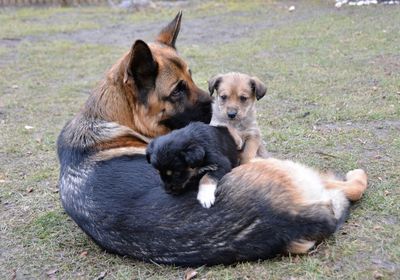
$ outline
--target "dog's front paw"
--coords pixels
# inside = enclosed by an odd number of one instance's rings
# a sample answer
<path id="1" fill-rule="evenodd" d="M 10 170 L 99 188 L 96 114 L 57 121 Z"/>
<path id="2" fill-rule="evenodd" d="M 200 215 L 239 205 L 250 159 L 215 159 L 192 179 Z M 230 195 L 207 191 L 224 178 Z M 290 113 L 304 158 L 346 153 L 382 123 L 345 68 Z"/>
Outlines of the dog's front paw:
<path id="1" fill-rule="evenodd" d="M 239 138 L 235 139 L 235 142 L 237 150 L 240 151 L 242 150 L 244 145 L 244 140 L 243 142 L 242 138 L 238 137 Z"/>
<path id="2" fill-rule="evenodd" d="M 209 208 L 214 204 L 215 200 L 215 193 L 216 185 L 209 184 L 205 185 L 205 184 L 199 186 L 199 191 L 197 197 L 197 199 L 201 204 L 204 208 Z"/>

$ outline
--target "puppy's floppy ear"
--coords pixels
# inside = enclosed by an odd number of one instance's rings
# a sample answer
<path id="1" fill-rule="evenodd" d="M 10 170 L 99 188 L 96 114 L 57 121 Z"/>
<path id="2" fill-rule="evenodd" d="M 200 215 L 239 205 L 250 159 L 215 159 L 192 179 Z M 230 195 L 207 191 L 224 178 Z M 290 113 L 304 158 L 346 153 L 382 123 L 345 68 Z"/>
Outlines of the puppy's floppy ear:
<path id="1" fill-rule="evenodd" d="M 179 12 L 174 19 L 167 26 L 163 28 L 155 40 L 161 43 L 165 44 L 173 48 L 175 48 L 175 43 L 180 30 L 181 21 L 182 15 L 182 11 L 179 11 Z"/>
<path id="2" fill-rule="evenodd" d="M 147 95 L 149 91 L 155 87 L 155 81 L 157 76 L 158 68 L 158 64 L 154 59 L 151 51 L 149 47 L 145 42 L 141 40 L 137 40 L 132 47 L 129 60 L 124 79 L 125 84 L 129 77 L 133 79 L 138 91 L 138 97 L 139 101 L 145 104 L 147 100 Z"/>
<path id="3" fill-rule="evenodd" d="M 148 145 L 146 149 L 146 158 L 148 163 L 151 164 L 151 156 L 153 152 L 154 148 L 154 141 L 155 140 L 151 141 Z"/>
<path id="4" fill-rule="evenodd" d="M 208 80 L 208 86 L 211 97 L 212 96 L 214 92 L 214 90 L 217 90 L 218 92 L 218 87 L 222 80 L 222 75 L 217 75 Z"/>
<path id="5" fill-rule="evenodd" d="M 257 100 L 260 100 L 266 93 L 267 89 L 265 85 L 256 77 L 251 77 L 250 82 L 250 86 L 252 90 L 255 95 Z"/>
<path id="6" fill-rule="evenodd" d="M 190 144 L 189 146 L 185 148 L 182 152 L 183 158 L 184 156 L 185 161 L 189 166 L 190 167 L 195 167 L 199 166 L 202 162 L 205 156 L 205 150 L 200 145 L 194 144 Z"/>

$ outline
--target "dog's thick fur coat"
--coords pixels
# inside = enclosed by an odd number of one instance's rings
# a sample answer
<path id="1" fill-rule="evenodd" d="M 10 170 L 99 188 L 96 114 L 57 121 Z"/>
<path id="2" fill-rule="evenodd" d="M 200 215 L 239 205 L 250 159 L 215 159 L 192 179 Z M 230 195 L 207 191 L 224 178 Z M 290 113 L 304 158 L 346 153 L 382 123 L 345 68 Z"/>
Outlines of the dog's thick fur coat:
<path id="1" fill-rule="evenodd" d="M 65 211 L 95 242 L 108 251 L 137 258 L 141 260 L 180 265 L 227 264 L 236 262 L 269 258 L 283 252 L 304 253 L 316 242 L 334 233 L 345 217 L 348 209 L 348 200 L 359 200 L 366 187 L 366 174 L 361 170 L 348 172 L 347 181 L 337 181 L 296 163 L 274 159 L 255 160 L 234 169 L 222 178 L 218 188 L 215 206 L 209 209 L 204 208 L 196 201 L 196 192 L 188 192 L 179 196 L 165 194 L 158 173 L 147 163 L 144 151 L 148 139 L 186 125 L 192 120 L 211 121 L 210 100 L 206 93 L 198 88 L 191 79 L 188 67 L 176 53 L 175 43 L 179 30 L 181 13 L 176 18 L 160 32 L 155 43 L 148 44 L 139 40 L 135 42 L 131 50 L 114 65 L 100 85 L 91 95 L 80 113 L 63 128 L 58 140 L 58 154 L 60 162 L 60 196 Z"/>

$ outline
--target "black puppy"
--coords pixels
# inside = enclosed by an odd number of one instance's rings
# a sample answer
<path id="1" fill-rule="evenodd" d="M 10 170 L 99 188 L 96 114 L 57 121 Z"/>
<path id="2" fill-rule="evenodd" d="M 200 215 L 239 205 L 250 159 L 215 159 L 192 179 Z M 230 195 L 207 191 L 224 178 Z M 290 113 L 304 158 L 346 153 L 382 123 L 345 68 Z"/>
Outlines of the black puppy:
<path id="1" fill-rule="evenodd" d="M 159 171 L 165 190 L 169 193 L 177 194 L 183 191 L 194 181 L 197 183 L 200 177 L 199 188 L 197 198 L 205 208 L 211 207 L 215 200 L 215 191 L 219 180 L 234 167 L 238 165 L 238 153 L 236 143 L 226 127 L 222 126 L 210 126 L 206 124 L 198 122 L 194 122 L 181 129 L 175 130 L 168 134 L 155 139 L 148 145 L 146 153 L 147 160 Z"/>

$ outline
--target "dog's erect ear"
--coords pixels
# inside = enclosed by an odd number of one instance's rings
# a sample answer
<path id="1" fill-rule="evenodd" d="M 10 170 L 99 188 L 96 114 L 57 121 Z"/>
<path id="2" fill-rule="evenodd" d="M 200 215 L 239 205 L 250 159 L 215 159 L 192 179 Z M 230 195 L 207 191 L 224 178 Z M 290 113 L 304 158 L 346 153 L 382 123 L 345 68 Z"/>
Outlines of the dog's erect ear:
<path id="1" fill-rule="evenodd" d="M 255 95 L 257 100 L 260 100 L 266 93 L 267 89 L 265 85 L 256 77 L 252 77 L 250 80 L 250 86 L 252 90 Z"/>
<path id="2" fill-rule="evenodd" d="M 205 155 L 205 150 L 200 146 L 196 144 L 192 144 L 185 148 L 185 149 L 182 153 L 183 156 L 187 164 L 192 168 L 197 167 L 201 164 L 204 159 Z"/>
<path id="3" fill-rule="evenodd" d="M 152 55 L 151 51 L 149 47 L 145 42 L 141 40 L 137 40 L 132 47 L 130 55 L 130 59 L 126 71 L 124 82 L 127 82 L 129 76 L 133 79 L 138 91 L 138 98 L 142 103 L 146 103 L 147 99 L 147 93 L 155 87 L 155 81 L 157 76 L 158 68 L 158 64 L 154 59 Z"/>
<path id="4" fill-rule="evenodd" d="M 155 40 L 161 43 L 165 44 L 173 48 L 175 48 L 175 43 L 180 30 L 181 21 L 182 15 L 182 11 L 179 11 L 179 12 L 174 19 L 167 26 L 163 28 Z"/>
<path id="5" fill-rule="evenodd" d="M 222 80 L 222 75 L 217 75 L 208 80 L 208 86 L 211 97 L 212 96 L 214 92 L 214 90 L 217 90 L 218 92 L 218 87 L 220 83 Z"/>
<path id="6" fill-rule="evenodd" d="M 146 149 L 146 158 L 148 163 L 150 164 L 151 162 L 151 156 L 153 152 L 154 146 L 154 141 L 151 141 L 148 145 Z"/>

